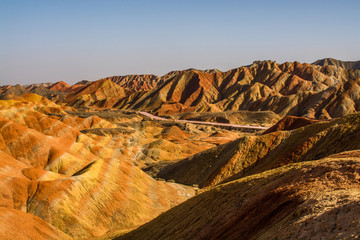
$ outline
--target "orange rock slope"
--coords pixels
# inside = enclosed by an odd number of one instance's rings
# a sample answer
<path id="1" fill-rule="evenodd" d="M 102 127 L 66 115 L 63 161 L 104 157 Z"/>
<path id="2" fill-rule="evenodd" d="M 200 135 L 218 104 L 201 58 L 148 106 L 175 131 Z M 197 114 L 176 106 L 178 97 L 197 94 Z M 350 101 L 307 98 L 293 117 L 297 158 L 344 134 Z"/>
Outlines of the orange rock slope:
<path id="1" fill-rule="evenodd" d="M 88 128 L 105 127 L 110 128 L 116 126 L 95 116 L 85 119 L 68 116 L 62 112 L 67 117 L 49 116 L 37 111 L 45 108 L 44 103 L 48 101 L 41 96 L 25 96 L 33 101 L 15 100 L 0 101 L 0 183 L 1 209 L 3 213 L 1 225 L 3 238 L 10 239 L 21 237 L 25 239 L 65 239 L 69 238 L 82 239 L 94 238 L 115 232 L 131 229 L 150 220 L 162 212 L 193 196 L 194 192 L 192 188 L 177 184 L 157 181 L 147 175 L 132 163 L 130 159 L 121 153 L 112 138 L 107 136 L 102 137 L 90 134 L 85 135 L 78 131 Z M 14 231 L 14 222 L 27 220 L 26 225 L 18 231 Z M 53 107 L 62 108 L 52 102 Z M 6 221 L 13 216 L 16 220 Z"/>

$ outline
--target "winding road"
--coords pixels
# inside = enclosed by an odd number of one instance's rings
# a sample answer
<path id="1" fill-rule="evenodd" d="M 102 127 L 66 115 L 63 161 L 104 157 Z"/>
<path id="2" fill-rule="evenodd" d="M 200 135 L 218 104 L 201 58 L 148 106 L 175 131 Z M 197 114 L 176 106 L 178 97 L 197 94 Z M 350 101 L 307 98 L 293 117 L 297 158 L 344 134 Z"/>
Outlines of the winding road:
<path id="1" fill-rule="evenodd" d="M 255 126 L 245 125 L 241 125 L 222 123 L 204 122 L 200 121 L 184 120 L 173 120 L 174 122 L 187 123 L 201 124 L 208 125 L 224 127 L 238 128 L 252 130 L 266 130 L 269 128 L 267 127 Z M 169 121 L 169 119 L 164 118 L 145 112 L 141 111 L 137 112 L 140 114 L 156 120 L 165 121 Z"/>

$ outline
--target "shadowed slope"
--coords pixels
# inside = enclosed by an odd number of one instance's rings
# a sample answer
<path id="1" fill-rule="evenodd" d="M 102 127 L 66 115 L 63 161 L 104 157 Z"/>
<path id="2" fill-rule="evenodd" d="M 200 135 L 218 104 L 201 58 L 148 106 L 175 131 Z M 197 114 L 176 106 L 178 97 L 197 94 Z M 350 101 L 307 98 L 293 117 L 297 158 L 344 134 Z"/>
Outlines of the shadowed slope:
<path id="1" fill-rule="evenodd" d="M 274 125 L 264 132 L 263 135 L 266 134 L 277 131 L 292 130 L 298 128 L 303 127 L 307 125 L 312 124 L 319 121 L 316 120 L 302 117 L 287 116 L 279 121 Z"/>
<path id="2" fill-rule="evenodd" d="M 229 123 L 239 125 L 252 125 L 271 126 L 281 119 L 277 114 L 270 111 L 227 111 L 225 112 L 218 112 L 210 113 L 212 112 L 199 113 L 195 112 L 189 113 L 185 113 L 173 116 L 177 119 L 184 120 L 189 120 L 207 122 L 225 123 Z"/>
<path id="3" fill-rule="evenodd" d="M 15 98 L 20 96 L 24 94 L 29 92 L 29 91 L 25 89 L 25 88 L 18 84 L 14 86 L 11 86 L 7 88 L 2 92 L 1 92 L 0 96 L 0 100 L 6 100 Z"/>
<path id="4" fill-rule="evenodd" d="M 323 160 L 294 164 L 237 180 L 217 187 L 201 194 L 166 212 L 150 222 L 135 230 L 116 239 L 122 240 L 127 239 L 209 239 L 299 239 L 303 238 L 330 239 L 340 238 L 347 239 L 359 237 L 360 226 L 358 216 L 360 212 L 359 198 L 360 188 L 359 176 L 360 172 L 360 159 L 352 157 L 338 159 L 329 157 Z"/>

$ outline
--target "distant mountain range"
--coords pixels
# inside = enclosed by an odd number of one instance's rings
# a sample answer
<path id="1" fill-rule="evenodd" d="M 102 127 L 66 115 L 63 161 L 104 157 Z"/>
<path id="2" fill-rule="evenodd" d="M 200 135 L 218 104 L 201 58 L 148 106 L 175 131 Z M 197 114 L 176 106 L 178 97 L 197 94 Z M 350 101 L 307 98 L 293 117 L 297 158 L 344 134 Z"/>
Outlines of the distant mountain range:
<path id="1" fill-rule="evenodd" d="M 359 95 L 360 61 L 352 62 L 326 58 L 315 62 L 311 64 L 295 62 L 287 62 L 280 65 L 274 61 L 256 61 L 252 65 L 233 69 L 225 72 L 217 70 L 201 70 L 191 69 L 179 71 L 173 71 L 161 77 L 153 75 L 134 75 L 110 77 L 91 82 L 85 80 L 71 86 L 64 82 L 37 84 L 22 86 L 1 86 L 0 91 L 0 99 L 10 99 L 28 92 L 35 93 L 48 98 L 53 101 L 73 107 L 91 108 L 96 109 L 108 108 L 142 110 L 164 115 L 175 114 L 185 112 L 212 112 L 241 110 L 260 111 L 271 111 L 283 117 L 289 115 L 325 119 L 342 116 L 360 110 Z"/>

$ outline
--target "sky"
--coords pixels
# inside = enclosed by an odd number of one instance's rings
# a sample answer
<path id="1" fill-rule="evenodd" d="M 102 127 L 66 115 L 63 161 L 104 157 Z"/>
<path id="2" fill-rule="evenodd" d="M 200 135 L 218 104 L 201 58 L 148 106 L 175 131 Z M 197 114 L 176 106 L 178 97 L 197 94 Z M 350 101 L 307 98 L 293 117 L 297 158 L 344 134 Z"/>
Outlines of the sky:
<path id="1" fill-rule="evenodd" d="M 256 60 L 274 60 L 280 63 L 287 61 L 311 62 L 328 57 L 344 60 L 360 60 L 360 0 L 332 0 L 274 1 L 194 0 L 190 1 L 160 0 L 32 0 L 0 0 L 0 85 L 28 84 L 32 83 L 64 81 L 70 84 L 83 80 L 92 81 L 109 76 L 135 74 L 151 74 L 162 75 L 170 71 L 192 68 L 203 69 L 216 68 L 223 71 L 250 64 Z"/>

